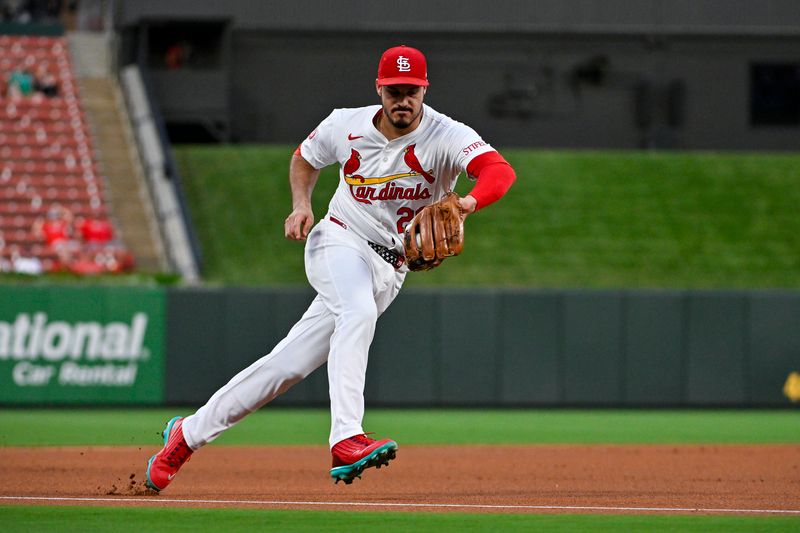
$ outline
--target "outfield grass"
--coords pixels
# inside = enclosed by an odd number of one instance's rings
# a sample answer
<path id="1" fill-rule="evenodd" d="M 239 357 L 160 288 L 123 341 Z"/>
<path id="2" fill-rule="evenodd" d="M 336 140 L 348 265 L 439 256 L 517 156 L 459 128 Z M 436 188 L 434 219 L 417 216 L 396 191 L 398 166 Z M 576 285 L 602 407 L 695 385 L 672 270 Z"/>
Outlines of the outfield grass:
<path id="1" fill-rule="evenodd" d="M 364 426 L 379 435 L 389 436 L 404 444 L 605 444 L 656 444 L 785 443 L 800 444 L 800 413 L 789 410 L 763 411 L 715 410 L 691 411 L 641 410 L 451 410 L 368 409 Z M 190 414 L 190 409 L 72 409 L 66 410 L 0 409 L 0 446 L 79 445 L 152 445 L 158 442 L 163 423 L 176 414 Z M 326 409 L 277 409 L 265 408 L 249 417 L 220 437 L 214 445 L 265 445 L 326 444 L 330 415 Z"/>
<path id="2" fill-rule="evenodd" d="M 461 532 L 484 531 L 505 532 L 528 531 L 580 532 L 657 531 L 710 532 L 796 531 L 800 520 L 791 517 L 715 516 L 663 516 L 491 514 L 450 513 L 444 514 L 425 513 L 300 511 L 133 508 L 10 506 L 0 506 L 0 519 L 4 521 L 3 533 L 115 531 L 176 532 L 223 531 L 230 533 L 261 531 L 324 532 L 344 531 L 351 533 L 384 531 L 399 532 Z"/>
<path id="3" fill-rule="evenodd" d="M 407 285 L 475 285 L 606 288 L 633 287 L 692 288 L 739 288 L 800 287 L 800 218 L 795 213 L 800 201 L 800 154 L 739 154 L 502 150 L 517 171 L 518 180 L 504 200 L 468 219 L 465 254 L 433 272 L 410 274 Z M 205 256 L 208 281 L 240 285 L 305 284 L 301 244 L 283 239 L 283 222 L 291 207 L 287 173 L 292 146 L 179 146 L 176 151 L 190 205 Z M 328 167 L 321 175 L 313 198 L 315 214 L 322 217 L 338 180 L 336 168 Z M 471 184 L 463 178 L 457 190 L 466 194 Z"/>

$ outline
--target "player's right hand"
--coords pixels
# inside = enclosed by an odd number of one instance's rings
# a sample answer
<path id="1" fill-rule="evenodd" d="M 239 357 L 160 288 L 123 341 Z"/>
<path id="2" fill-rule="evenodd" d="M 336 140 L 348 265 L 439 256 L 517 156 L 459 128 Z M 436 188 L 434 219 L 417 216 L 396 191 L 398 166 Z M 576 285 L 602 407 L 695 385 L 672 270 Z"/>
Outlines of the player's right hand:
<path id="1" fill-rule="evenodd" d="M 310 209 L 304 208 L 300 208 L 292 211 L 285 221 L 285 238 L 292 240 L 305 241 L 314 223 L 314 218 L 313 213 Z"/>

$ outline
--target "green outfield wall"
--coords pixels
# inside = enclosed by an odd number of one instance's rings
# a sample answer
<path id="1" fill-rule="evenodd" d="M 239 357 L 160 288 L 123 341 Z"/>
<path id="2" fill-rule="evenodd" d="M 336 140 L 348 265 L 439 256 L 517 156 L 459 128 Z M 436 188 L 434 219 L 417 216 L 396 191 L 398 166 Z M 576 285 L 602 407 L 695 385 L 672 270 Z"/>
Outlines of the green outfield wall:
<path id="1" fill-rule="evenodd" d="M 784 406 L 792 404 L 782 392 L 789 373 L 800 370 L 800 291 L 712 291 L 468 290 L 407 288 L 380 319 L 371 351 L 365 395 L 371 405 L 438 406 L 525 406 L 548 405 L 595 406 Z M 310 289 L 239 289 L 171 290 L 168 302 L 166 402 L 178 404 L 203 402 L 228 379 L 271 349 L 297 320 L 315 295 Z M 325 366 L 275 401 L 283 405 L 320 405 L 328 402 Z"/>
<path id="2" fill-rule="evenodd" d="M 403 292 L 379 321 L 369 363 L 366 396 L 370 405 L 437 406 L 791 406 L 783 390 L 789 374 L 800 371 L 800 291 L 514 290 L 408 289 Z M 170 288 L 0 286 L 0 404 L 200 404 L 236 373 L 266 353 L 284 336 L 315 296 L 310 289 Z M 282 405 L 323 405 L 328 401 L 325 366 L 275 401 Z"/>

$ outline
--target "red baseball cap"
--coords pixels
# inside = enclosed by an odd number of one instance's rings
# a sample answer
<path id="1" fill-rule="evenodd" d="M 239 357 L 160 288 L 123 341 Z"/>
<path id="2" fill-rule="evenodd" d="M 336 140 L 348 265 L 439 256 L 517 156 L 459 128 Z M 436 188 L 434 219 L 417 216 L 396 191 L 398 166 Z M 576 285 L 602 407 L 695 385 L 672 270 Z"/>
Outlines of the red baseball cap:
<path id="1" fill-rule="evenodd" d="M 402 45 L 386 50 L 381 57 L 379 64 L 377 81 L 379 86 L 406 84 L 420 86 L 428 86 L 426 58 L 420 50 Z"/>

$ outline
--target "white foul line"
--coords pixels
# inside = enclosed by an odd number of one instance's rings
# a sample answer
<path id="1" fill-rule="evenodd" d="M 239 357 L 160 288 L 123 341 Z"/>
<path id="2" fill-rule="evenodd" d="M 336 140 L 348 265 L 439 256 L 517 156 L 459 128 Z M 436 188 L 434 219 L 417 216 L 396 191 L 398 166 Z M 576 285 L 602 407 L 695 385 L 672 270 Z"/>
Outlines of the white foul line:
<path id="1" fill-rule="evenodd" d="M 607 511 L 634 512 L 697 513 L 777 514 L 800 514 L 800 510 L 782 509 L 736 509 L 702 508 L 650 507 L 595 506 L 533 505 L 452 504 L 444 503 L 393 503 L 371 502 L 335 502 L 256 500 L 220 500 L 145 498 L 103 498 L 69 497 L 17 496 L 0 496 L 0 500 L 66 502 L 104 502 L 108 503 L 129 502 L 141 504 L 175 503 L 184 504 L 287 506 L 323 506 L 384 507 L 434 509 L 452 508 L 456 509 L 525 510 Z"/>

